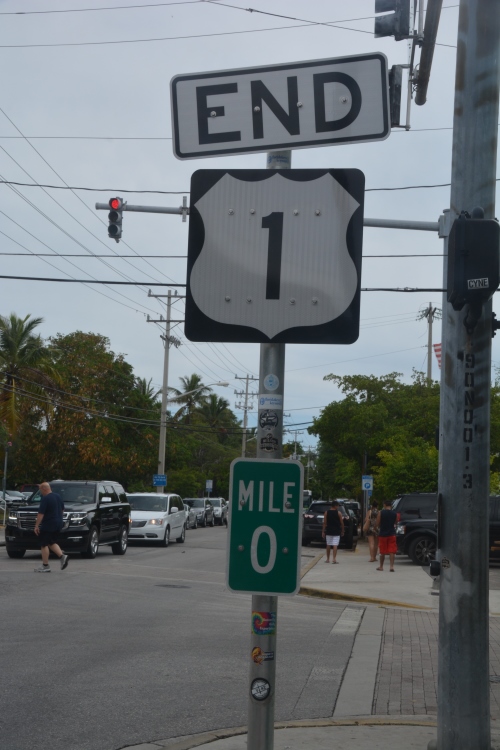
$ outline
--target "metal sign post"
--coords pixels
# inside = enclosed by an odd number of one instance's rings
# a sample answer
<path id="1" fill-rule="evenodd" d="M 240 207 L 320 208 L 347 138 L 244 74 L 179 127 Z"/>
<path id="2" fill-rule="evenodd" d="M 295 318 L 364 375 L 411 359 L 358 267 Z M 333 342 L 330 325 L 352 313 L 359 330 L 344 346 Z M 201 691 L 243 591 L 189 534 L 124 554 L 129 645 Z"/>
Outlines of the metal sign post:
<path id="1" fill-rule="evenodd" d="M 254 648 L 254 640 L 257 636 L 259 641 L 258 647 L 265 653 L 273 651 L 275 658 L 260 664 L 250 661 L 247 750 L 274 750 L 274 720 L 276 673 L 276 634 L 278 611 L 278 596 L 252 595 L 252 636 L 250 650 Z M 259 394 L 258 405 L 259 417 L 263 411 L 268 410 L 268 400 L 272 399 L 278 419 L 276 425 L 270 430 L 263 428 L 259 418 L 257 432 L 257 459 L 282 459 L 283 441 L 283 412 L 285 357 L 285 344 L 260 344 Z M 267 155 L 267 168 L 272 169 L 289 169 L 291 165 L 291 151 L 272 152 Z M 270 618 L 270 625 L 262 630 L 259 636 L 253 635 L 254 620 L 263 617 L 261 613 L 266 613 Z M 269 685 L 267 695 L 262 695 L 267 689 L 265 685 Z"/>

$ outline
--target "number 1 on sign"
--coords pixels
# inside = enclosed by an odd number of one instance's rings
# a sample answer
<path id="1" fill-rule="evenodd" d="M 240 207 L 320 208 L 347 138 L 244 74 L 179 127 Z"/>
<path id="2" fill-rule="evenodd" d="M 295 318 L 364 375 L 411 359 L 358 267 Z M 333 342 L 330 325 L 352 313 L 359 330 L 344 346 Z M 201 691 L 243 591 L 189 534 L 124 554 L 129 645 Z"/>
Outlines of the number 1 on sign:
<path id="1" fill-rule="evenodd" d="M 262 218 L 262 228 L 269 230 L 268 241 L 268 258 L 267 269 L 266 292 L 266 299 L 274 299 L 278 300 L 280 297 L 280 281 L 283 232 L 283 212 L 274 212 Z"/>

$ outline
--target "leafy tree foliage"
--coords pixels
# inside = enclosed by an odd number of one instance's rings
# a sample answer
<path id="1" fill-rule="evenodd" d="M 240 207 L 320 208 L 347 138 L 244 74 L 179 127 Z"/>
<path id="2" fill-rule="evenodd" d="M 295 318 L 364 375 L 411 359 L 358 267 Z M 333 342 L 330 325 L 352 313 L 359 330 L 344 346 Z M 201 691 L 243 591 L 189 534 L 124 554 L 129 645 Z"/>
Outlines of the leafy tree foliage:
<path id="1" fill-rule="evenodd" d="M 414 372 L 411 384 L 402 383 L 400 373 L 391 373 L 381 377 L 358 375 L 341 377 L 332 374 L 324 378 L 336 384 L 344 396 L 342 400 L 329 403 L 309 431 L 319 436 L 320 440 L 317 463 L 316 481 L 320 484 L 324 495 L 359 497 L 361 493 L 360 480 L 366 463 L 366 472 L 375 475 L 375 494 L 378 499 L 391 498 L 400 492 L 419 490 L 433 491 L 437 489 L 437 452 L 434 446 L 436 428 L 439 422 L 439 387 L 437 383 L 427 384 L 423 373 Z"/>
<path id="2" fill-rule="evenodd" d="M 122 482 L 128 491 L 151 490 L 152 475 L 157 471 L 161 403 L 149 379 L 137 378 L 124 356 L 113 352 L 104 336 L 79 331 L 66 335 L 57 335 L 46 343 L 30 332 L 42 321 L 26 319 L 19 324 L 30 347 L 41 353 L 39 357 L 29 359 L 30 377 L 37 388 L 19 388 L 15 395 L 18 430 L 9 457 L 8 485 L 49 480 L 54 478 L 79 479 L 109 478 Z M 181 408 L 167 414 L 167 440 L 166 461 L 169 490 L 188 497 L 203 494 L 206 478 L 214 480 L 213 494 L 227 496 L 230 463 L 241 451 L 241 427 L 228 402 L 212 393 L 197 374 L 182 379 Z M 0 423 L 0 442 L 9 432 L 4 418 Z M 7 372 L 26 373 L 16 364 L 16 370 L 11 366 Z M 23 327 L 28 322 L 34 323 L 26 334 Z M 41 374 L 33 372 L 36 359 Z M 195 394 L 182 395 L 200 386 Z M 0 332 L 0 357 L 2 341 Z"/>

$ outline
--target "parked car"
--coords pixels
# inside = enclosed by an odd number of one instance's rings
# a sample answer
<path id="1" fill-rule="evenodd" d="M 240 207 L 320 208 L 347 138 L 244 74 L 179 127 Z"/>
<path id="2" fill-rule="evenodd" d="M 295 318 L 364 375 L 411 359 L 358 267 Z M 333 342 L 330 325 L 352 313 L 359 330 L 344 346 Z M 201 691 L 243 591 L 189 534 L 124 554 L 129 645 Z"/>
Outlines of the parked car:
<path id="1" fill-rule="evenodd" d="M 332 501 L 327 501 L 320 500 L 313 501 L 307 510 L 303 514 L 302 544 L 306 546 L 313 541 L 324 542 L 322 535 L 322 529 L 324 516 L 325 512 L 332 507 Z M 353 550 L 357 547 L 358 535 L 357 525 L 341 502 L 338 507 L 343 517 L 344 523 L 344 536 L 340 538 L 339 548 L 349 549 Z"/>
<path id="2" fill-rule="evenodd" d="M 409 498 L 406 503 L 398 504 L 395 509 L 399 512 L 401 506 L 401 517 L 396 527 L 396 536 L 398 547 L 398 553 L 408 555 L 414 564 L 421 565 L 427 565 L 435 558 L 438 541 L 437 495 L 423 493 L 419 495 L 415 494 L 401 497 L 400 501 Z M 489 530 L 490 560 L 500 560 L 500 496 L 490 496 L 489 521 Z"/>
<path id="3" fill-rule="evenodd" d="M 211 502 L 208 498 L 185 498 L 184 503 L 188 504 L 196 512 L 198 525 L 205 527 L 209 525 L 213 527 L 215 524 L 214 508 Z"/>
<path id="4" fill-rule="evenodd" d="M 27 499 L 23 493 L 18 491 L 12 490 L 6 490 L 5 495 L 5 500 L 7 509 L 21 506 L 26 504 Z M 0 489 L 0 498 L 1 506 L 3 509 L 3 493 Z"/>
<path id="5" fill-rule="evenodd" d="M 122 555 L 126 553 L 130 520 L 130 506 L 122 486 L 114 481 L 73 481 L 55 480 L 50 483 L 51 489 L 62 497 L 64 505 L 64 526 L 60 534 L 60 543 L 65 552 L 79 552 L 85 557 L 93 559 L 97 554 L 99 546 L 110 545 L 114 555 Z M 41 496 L 39 490 L 32 495 L 27 504 L 16 509 L 9 509 L 5 532 L 7 554 L 12 558 L 22 558 L 27 550 L 40 550 L 40 542 L 34 531 L 35 523 Z"/>
<path id="6" fill-rule="evenodd" d="M 131 526 L 129 534 L 130 541 L 138 540 L 156 542 L 164 547 L 168 547 L 170 541 L 175 539 L 179 543 L 185 543 L 186 517 L 183 500 L 176 494 L 142 493 L 131 493 L 126 496 L 131 507 Z"/>
<path id="7" fill-rule="evenodd" d="M 221 526 L 225 524 L 227 527 L 228 509 L 227 504 L 225 498 L 211 498 L 210 501 L 212 503 L 214 510 L 214 519 L 217 524 Z"/>
<path id="8" fill-rule="evenodd" d="M 408 520 L 422 518 L 437 519 L 437 493 L 409 493 L 402 495 L 394 500 L 392 504 L 392 510 L 396 511 L 399 515 L 399 521 L 402 523 Z"/>
<path id="9" fill-rule="evenodd" d="M 362 520 L 361 515 L 361 507 L 359 501 L 350 500 L 346 500 L 342 502 L 348 511 L 352 511 L 356 519 L 357 524 L 360 525 Z"/>
<path id="10" fill-rule="evenodd" d="M 188 504 L 184 503 L 184 508 L 186 515 L 186 529 L 196 529 L 198 525 L 196 512 L 191 508 Z"/>

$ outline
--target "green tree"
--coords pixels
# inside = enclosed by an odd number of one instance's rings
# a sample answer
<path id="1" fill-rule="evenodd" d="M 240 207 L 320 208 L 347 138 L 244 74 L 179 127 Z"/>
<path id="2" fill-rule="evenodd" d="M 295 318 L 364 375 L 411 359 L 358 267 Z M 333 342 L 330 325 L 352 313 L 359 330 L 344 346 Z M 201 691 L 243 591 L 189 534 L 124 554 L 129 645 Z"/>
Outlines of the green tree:
<path id="1" fill-rule="evenodd" d="M 35 329 L 43 322 L 43 318 L 33 318 L 29 315 L 22 319 L 13 313 L 8 317 L 0 316 L 0 419 L 12 435 L 16 434 L 19 428 L 19 399 L 26 393 L 39 397 L 39 409 L 43 409 L 46 420 L 51 410 L 51 398 L 54 394 L 59 380 L 55 365 L 59 354 L 55 348 L 48 349 L 40 335 L 34 333 Z"/>
<path id="2" fill-rule="evenodd" d="M 180 377 L 181 389 L 169 387 L 169 392 L 175 395 L 173 397 L 169 396 L 169 402 L 182 405 L 178 410 L 174 416 L 175 419 L 183 418 L 185 422 L 190 423 L 194 410 L 203 403 L 205 395 L 211 392 L 210 387 L 204 385 L 200 375 L 195 373 L 188 377 Z"/>

